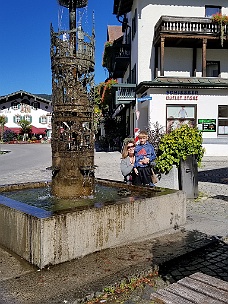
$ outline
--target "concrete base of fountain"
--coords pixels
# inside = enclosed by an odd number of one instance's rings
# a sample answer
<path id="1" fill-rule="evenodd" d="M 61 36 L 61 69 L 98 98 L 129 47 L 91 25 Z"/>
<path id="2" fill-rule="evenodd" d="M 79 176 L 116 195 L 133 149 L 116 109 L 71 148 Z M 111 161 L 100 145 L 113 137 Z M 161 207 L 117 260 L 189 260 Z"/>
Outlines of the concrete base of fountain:
<path id="1" fill-rule="evenodd" d="M 151 238 L 177 227 L 186 223 L 186 195 L 181 191 L 177 191 L 158 188 L 156 189 L 137 187 L 139 192 L 142 191 L 152 192 L 147 197 L 139 198 L 127 203 L 118 202 L 106 205 L 101 208 L 88 208 L 76 210 L 65 210 L 55 214 L 8 198 L 4 196 L 0 195 L 0 245 L 4 246 L 39 268 L 43 268 L 48 265 L 58 264 L 63 262 L 82 257 L 88 254 L 101 250 Z M 121 182 L 116 182 L 105 180 L 98 180 L 97 182 L 110 186 L 132 190 L 135 186 L 128 186 Z M 22 188 L 43 186 L 41 182 L 33 185 L 29 184 L 21 185 Z M 11 186 L 2 187 L 0 191 L 5 191 L 7 187 L 11 189 L 19 189 L 19 185 L 11 185 Z"/>

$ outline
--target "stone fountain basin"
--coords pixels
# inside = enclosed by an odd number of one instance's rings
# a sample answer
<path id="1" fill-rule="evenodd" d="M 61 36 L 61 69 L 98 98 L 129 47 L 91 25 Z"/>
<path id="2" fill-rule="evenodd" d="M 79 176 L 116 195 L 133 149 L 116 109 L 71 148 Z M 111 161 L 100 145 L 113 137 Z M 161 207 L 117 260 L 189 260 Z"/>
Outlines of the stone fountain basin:
<path id="1" fill-rule="evenodd" d="M 97 179 L 96 182 L 103 185 L 137 191 L 141 193 L 147 192 L 146 198 L 139 195 L 137 199 L 127 202 L 119 202 L 105 205 L 101 208 L 91 208 L 59 211 L 55 213 L 22 203 L 0 195 L 0 245 L 4 246 L 29 262 L 41 268 L 49 265 L 53 265 L 79 258 L 91 253 L 104 249 L 118 246 L 155 237 L 162 233 L 167 233 L 172 229 L 185 224 L 186 220 L 186 196 L 184 192 L 180 191 L 161 188 L 147 188 L 132 186 L 128 186 L 121 182 L 115 182 L 107 180 Z M 42 187 L 47 183 L 31 183 L 12 185 L 8 185 L 0 187 L 0 192 L 20 189 Z"/>

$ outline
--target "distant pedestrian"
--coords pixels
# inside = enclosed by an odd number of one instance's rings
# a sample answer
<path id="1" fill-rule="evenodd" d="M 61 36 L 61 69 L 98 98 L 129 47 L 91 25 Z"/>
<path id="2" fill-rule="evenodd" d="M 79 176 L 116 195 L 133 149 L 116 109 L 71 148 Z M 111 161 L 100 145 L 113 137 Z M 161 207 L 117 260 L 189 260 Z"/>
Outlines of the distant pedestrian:
<path id="1" fill-rule="evenodd" d="M 148 135 L 146 131 L 140 131 L 138 138 L 139 139 L 139 143 L 135 148 L 135 156 L 134 171 L 136 175 L 134 180 L 133 183 L 134 185 L 155 186 L 153 185 L 151 175 L 152 175 L 151 166 L 153 161 L 155 160 L 156 156 L 153 145 L 148 142 Z"/>

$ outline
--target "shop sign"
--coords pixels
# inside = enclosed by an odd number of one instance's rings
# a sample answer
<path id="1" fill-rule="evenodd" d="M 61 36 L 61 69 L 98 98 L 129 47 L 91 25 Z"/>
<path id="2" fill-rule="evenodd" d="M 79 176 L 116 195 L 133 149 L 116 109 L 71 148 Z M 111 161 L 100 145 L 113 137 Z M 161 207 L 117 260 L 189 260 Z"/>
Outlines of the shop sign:
<path id="1" fill-rule="evenodd" d="M 198 96 L 194 96 L 184 95 L 185 96 L 181 95 L 177 95 L 179 96 L 173 95 L 171 96 L 166 96 L 166 100 L 171 100 L 186 101 L 192 101 L 190 100 L 198 101 Z"/>
<path id="2" fill-rule="evenodd" d="M 203 132 L 216 132 L 216 119 L 198 119 L 198 126 L 199 130 L 201 130 Z"/>
<path id="3" fill-rule="evenodd" d="M 180 101 L 192 100 L 197 101 L 199 96 L 197 95 L 199 95 L 198 91 L 192 90 L 169 90 L 171 91 L 166 91 L 166 100 L 176 100 Z"/>

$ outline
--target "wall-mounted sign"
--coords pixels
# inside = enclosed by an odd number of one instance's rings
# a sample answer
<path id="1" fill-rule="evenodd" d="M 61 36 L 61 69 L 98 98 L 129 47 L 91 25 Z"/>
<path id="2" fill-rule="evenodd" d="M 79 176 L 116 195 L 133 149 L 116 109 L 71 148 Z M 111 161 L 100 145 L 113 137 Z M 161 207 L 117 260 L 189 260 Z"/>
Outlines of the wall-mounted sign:
<path id="1" fill-rule="evenodd" d="M 185 100 L 192 100 L 197 101 L 198 99 L 198 95 L 199 95 L 198 91 L 192 90 L 172 90 L 170 91 L 166 91 L 166 100 Z"/>
<path id="2" fill-rule="evenodd" d="M 198 129 L 202 131 L 203 132 L 216 132 L 216 119 L 198 119 Z"/>
<path id="3" fill-rule="evenodd" d="M 152 100 L 152 97 L 150 96 L 145 96 L 141 98 L 136 99 L 139 101 L 137 102 L 143 102 L 148 100 Z"/>

